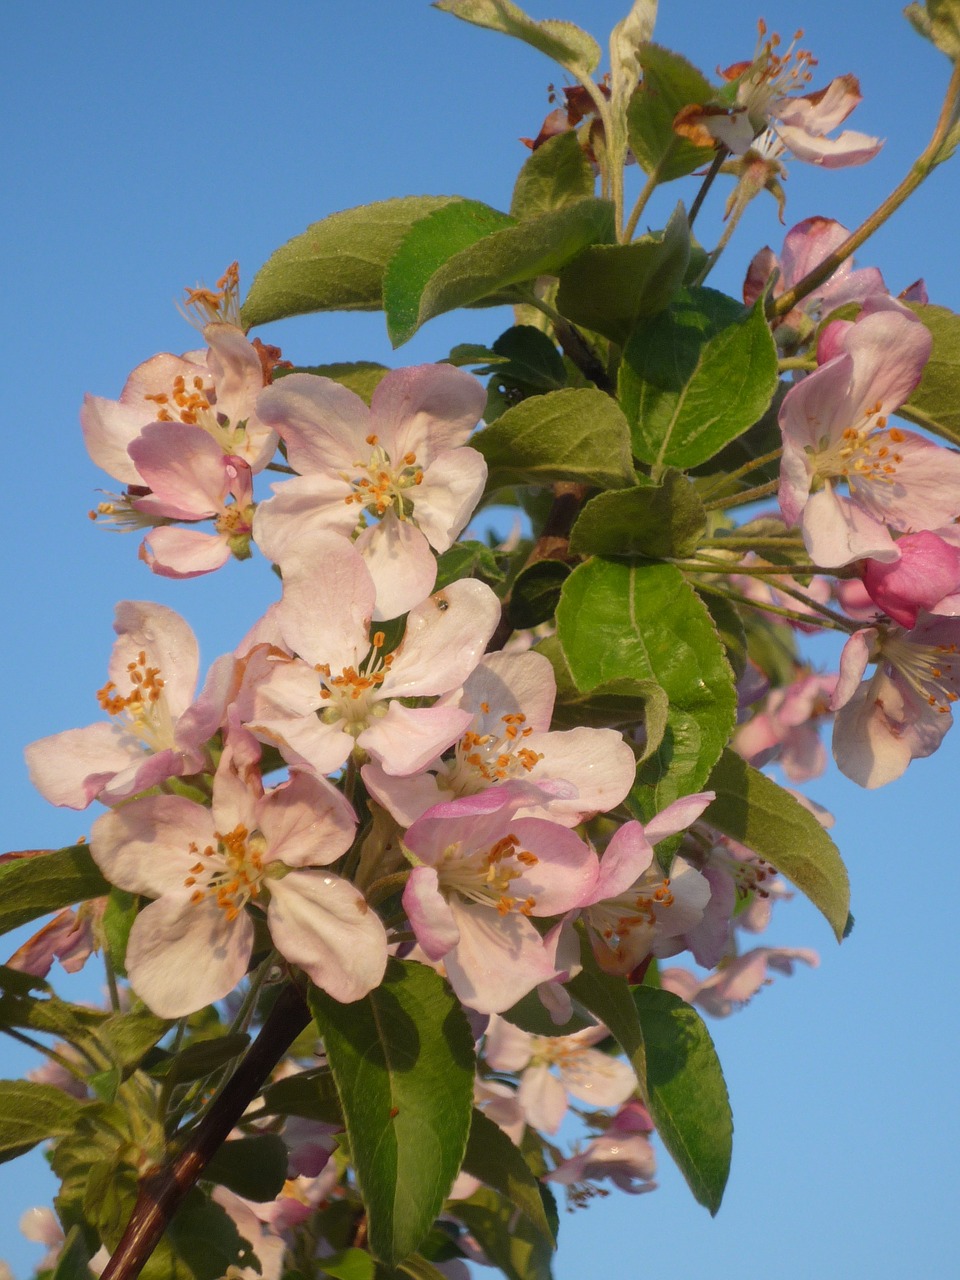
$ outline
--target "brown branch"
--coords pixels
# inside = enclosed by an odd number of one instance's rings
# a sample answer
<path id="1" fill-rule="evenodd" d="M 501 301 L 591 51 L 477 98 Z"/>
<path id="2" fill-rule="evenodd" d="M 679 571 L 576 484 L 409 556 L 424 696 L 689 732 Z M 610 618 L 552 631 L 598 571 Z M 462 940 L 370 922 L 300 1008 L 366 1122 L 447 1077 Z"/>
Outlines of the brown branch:
<path id="1" fill-rule="evenodd" d="M 137 1200 L 126 1228 L 102 1275 L 101 1280 L 134 1280 L 140 1273 L 182 1200 L 199 1178 L 289 1046 L 310 1020 L 310 1014 L 299 988 L 291 982 L 281 990 L 257 1038 L 220 1094 L 192 1133 L 186 1145 L 169 1164 L 154 1171 L 142 1179 Z"/>

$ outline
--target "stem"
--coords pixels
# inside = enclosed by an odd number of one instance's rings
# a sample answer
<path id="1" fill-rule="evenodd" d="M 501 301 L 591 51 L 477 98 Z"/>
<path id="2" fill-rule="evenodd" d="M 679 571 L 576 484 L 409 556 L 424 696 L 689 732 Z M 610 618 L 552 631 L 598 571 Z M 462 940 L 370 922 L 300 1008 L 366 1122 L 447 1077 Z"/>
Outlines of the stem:
<path id="1" fill-rule="evenodd" d="M 815 575 L 823 571 L 813 564 L 795 564 L 783 566 L 769 564 L 759 565 L 744 565 L 727 561 L 708 560 L 695 558 L 687 560 L 671 560 L 673 564 L 680 569 L 693 572 L 712 572 L 729 575 L 742 575 L 759 577 L 783 575 L 792 576 L 799 574 Z M 777 590 L 783 590 L 781 586 L 777 583 Z"/>
<path id="2" fill-rule="evenodd" d="M 727 551 L 788 550 L 803 546 L 802 539 L 795 536 L 773 537 L 738 537 L 731 536 L 703 539 L 700 544 L 700 549 Z"/>
<path id="3" fill-rule="evenodd" d="M 704 503 L 704 510 L 721 509 L 748 504 L 761 498 L 777 492 L 780 483 L 779 478 L 761 485 L 755 486 L 730 497 L 711 500 Z"/>
<path id="4" fill-rule="evenodd" d="M 771 318 L 783 316 L 820 285 L 876 231 L 925 180 L 937 163 L 937 153 L 955 122 L 954 118 L 960 98 L 960 61 L 954 67 L 935 128 L 929 143 L 901 182 L 871 215 L 840 245 L 796 284 L 773 302 L 770 311 Z"/>
<path id="5" fill-rule="evenodd" d="M 632 240 L 642 212 L 659 183 L 658 169 L 654 168 L 648 177 L 632 210 L 624 229 L 623 238 L 624 242 L 628 243 Z"/>
<path id="6" fill-rule="evenodd" d="M 745 200 L 730 213 L 727 223 L 713 251 L 708 254 L 706 262 L 703 268 L 692 283 L 692 287 L 700 287 L 715 265 L 732 236 L 749 202 Z"/>
<path id="7" fill-rule="evenodd" d="M 368 903 L 371 907 L 376 907 L 405 886 L 410 874 L 410 869 L 390 874 L 373 881 L 366 891 L 365 896 Z"/>
<path id="8" fill-rule="evenodd" d="M 782 617 L 790 621 L 797 622 L 809 627 L 813 621 L 810 615 L 748 598 L 735 591 L 722 588 L 711 582 L 699 583 L 700 589 L 731 600 L 738 604 Z M 852 625 L 845 619 L 841 620 L 836 621 L 824 621 L 821 625 L 829 629 L 841 630 L 849 634 L 855 629 L 856 624 Z M 784 589 L 778 586 L 778 590 Z"/>
<path id="9" fill-rule="evenodd" d="M 136 1203 L 124 1233 L 102 1275 L 102 1280 L 132 1280 L 138 1276 L 182 1200 L 192 1187 L 290 1045 L 309 1022 L 310 1014 L 299 988 L 291 983 L 282 989 L 260 1033 L 220 1095 L 206 1113 L 179 1154 L 168 1164 L 142 1178 Z"/>
<path id="10" fill-rule="evenodd" d="M 812 371 L 816 369 L 817 365 L 815 357 L 805 356 L 795 356 L 793 357 L 781 357 L 778 361 L 778 368 L 780 372 L 783 372 L 796 369 L 808 371 Z"/>
<path id="11" fill-rule="evenodd" d="M 692 204 L 688 216 L 688 223 L 691 228 L 724 161 L 730 153 L 728 149 L 724 144 L 719 144 L 716 154 Z"/>
<path id="12" fill-rule="evenodd" d="M 564 352 L 589 381 L 593 381 L 598 388 L 611 396 L 615 396 L 615 387 L 610 379 L 602 362 L 576 328 L 549 304 L 532 293 L 523 298 L 524 302 L 538 310 L 550 320 L 553 326 L 556 338 Z"/>
<path id="13" fill-rule="evenodd" d="M 106 947 L 104 945 L 103 954 L 104 967 L 112 1012 L 120 1012 L 121 1005 L 115 970 Z"/>
<path id="14" fill-rule="evenodd" d="M 716 489 L 726 485 L 731 481 L 736 481 L 751 472 L 779 459 L 782 454 L 782 445 L 767 453 L 749 461 L 734 471 L 724 474 L 718 483 L 711 486 L 705 490 L 701 497 L 705 499 Z"/>

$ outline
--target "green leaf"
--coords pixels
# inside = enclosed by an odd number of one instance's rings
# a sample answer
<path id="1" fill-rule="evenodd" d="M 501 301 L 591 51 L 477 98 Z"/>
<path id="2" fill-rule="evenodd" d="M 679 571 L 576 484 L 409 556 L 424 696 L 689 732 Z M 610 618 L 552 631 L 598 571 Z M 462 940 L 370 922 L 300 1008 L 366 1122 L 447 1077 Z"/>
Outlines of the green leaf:
<path id="1" fill-rule="evenodd" d="M 506 34 L 521 40 L 542 52 L 578 77 L 589 77 L 599 64 L 601 56 L 600 47 L 592 37 L 573 23 L 555 20 L 534 21 L 510 0 L 434 0 L 434 7 L 476 25 Z"/>
<path id="2" fill-rule="evenodd" d="M 126 976 L 125 957 L 130 932 L 139 910 L 140 904 L 139 896 L 114 887 L 110 891 L 102 920 L 102 925 L 107 951 L 115 972 L 121 976 Z"/>
<path id="3" fill-rule="evenodd" d="M 630 424 L 635 455 L 656 467 L 671 465 L 685 469 L 701 464 L 757 422 L 769 406 L 778 384 L 778 360 L 774 342 L 760 304 L 747 311 L 727 296 L 708 289 L 690 289 L 669 310 L 636 329 L 625 350 L 619 378 L 620 402 Z"/>
<path id="4" fill-rule="evenodd" d="M 225 1186 L 244 1198 L 258 1202 L 271 1201 L 279 1195 L 286 1179 L 287 1165 L 287 1148 L 282 1138 L 275 1134 L 260 1134 L 223 1142 L 203 1171 L 202 1178 Z"/>
<path id="5" fill-rule="evenodd" d="M 508 611 L 514 629 L 532 628 L 551 620 L 560 597 L 562 585 L 571 572 L 570 566 L 562 561 L 549 559 L 535 562 L 521 571 L 512 585 Z"/>
<path id="6" fill-rule="evenodd" d="M 705 811 L 703 819 L 752 850 L 800 889 L 822 913 L 835 932 L 838 941 L 842 939 L 849 912 L 850 899 L 849 878 L 835 843 L 812 814 L 779 785 L 747 764 L 732 751 L 725 751 L 710 777 L 708 787 L 716 792 L 716 798 Z"/>
<path id="7" fill-rule="evenodd" d="M 636 1072 L 643 1097 L 662 1141 L 690 1185 L 695 1198 L 714 1215 L 719 1207 L 729 1170 L 732 1140 L 732 1118 L 722 1072 L 709 1033 L 696 1011 L 672 993 L 646 986 L 630 988 L 624 979 L 602 972 L 585 938 L 582 944 L 582 972 L 567 984 L 572 995 L 604 1022 L 628 1056 Z"/>
<path id="8" fill-rule="evenodd" d="M 54 1270 L 49 1275 L 49 1280 L 90 1280 L 91 1273 L 89 1267 L 90 1256 L 86 1246 L 79 1226 L 74 1226 L 67 1233 L 59 1252 Z"/>
<path id="9" fill-rule="evenodd" d="M 607 201 L 588 198 L 491 233 L 448 258 L 426 281 L 419 296 L 415 324 L 404 326 L 402 340 L 406 341 L 427 320 L 456 308 L 474 305 L 491 305 L 521 300 L 525 292 L 514 287 L 546 274 L 555 274 L 591 244 L 615 240 L 613 206 Z"/>
<path id="10" fill-rule="evenodd" d="M 542 640 L 535 648 L 551 661 L 557 683 L 557 695 L 552 722 L 553 728 L 565 728 L 586 725 L 593 727 L 612 727 L 643 726 L 646 734 L 648 752 L 654 751 L 661 740 L 666 726 L 668 700 L 665 691 L 654 681 L 625 677 L 601 683 L 587 693 L 582 693 L 574 682 L 558 639 L 555 635 Z"/>
<path id="11" fill-rule="evenodd" d="M 686 105 L 707 103 L 714 95 L 713 89 L 702 73 L 680 55 L 654 44 L 647 44 L 639 50 L 639 60 L 643 70 L 643 80 L 628 105 L 627 121 L 630 146 L 641 167 L 661 183 L 689 174 L 698 167 L 710 164 L 714 154 L 714 147 L 699 147 L 680 137 L 673 130 L 673 118 Z"/>
<path id="12" fill-rule="evenodd" d="M 725 1080 L 711 1037 L 700 1015 L 693 1007 L 669 991 L 641 985 L 632 989 L 642 1032 L 650 1112 L 662 1141 L 678 1164 L 697 1200 L 715 1215 L 720 1206 L 729 1172 L 732 1149 L 733 1122 Z"/>
<path id="13" fill-rule="evenodd" d="M 382 305 L 382 283 L 384 272 L 408 229 L 423 216 L 449 202 L 456 197 L 432 196 L 408 197 L 374 203 L 339 212 L 315 223 L 274 252 L 255 277 L 240 313 L 246 328 L 294 315 L 326 310 L 379 310 Z"/>
<path id="14" fill-rule="evenodd" d="M 339 383 L 355 393 L 369 406 L 373 393 L 385 375 L 391 370 L 386 366 L 372 361 L 357 361 L 355 362 L 337 362 L 313 366 L 300 366 L 289 369 L 278 368 L 274 372 L 274 382 L 293 373 L 307 373 L 328 378 Z"/>
<path id="15" fill-rule="evenodd" d="M 0 935 L 42 916 L 78 902 L 107 895 L 110 887 L 93 860 L 87 844 L 78 844 L 54 851 L 32 851 L 22 854 L 6 854 L 0 864 Z"/>
<path id="16" fill-rule="evenodd" d="M 931 355 L 925 367 L 921 381 L 901 411 L 902 416 L 955 445 L 960 445 L 960 399 L 956 391 L 960 370 L 960 316 L 947 308 L 933 305 L 913 305 L 912 309 L 929 331 L 933 340 Z"/>
<path id="17" fill-rule="evenodd" d="M 106 1049 L 116 1066 L 122 1069 L 135 1067 L 172 1026 L 170 1021 L 160 1018 L 145 1010 L 140 1010 L 123 1014 L 116 1014 L 107 1018 L 97 1030 L 97 1040 Z"/>
<path id="18" fill-rule="evenodd" d="M 60 1000 L 45 981 L 0 965 L 0 1026 L 22 1028 L 54 1035 L 76 1046 L 88 1044 L 95 1036 L 97 1029 L 108 1017 L 102 1011 Z"/>
<path id="19" fill-rule="evenodd" d="M 342 1118 L 338 1094 L 329 1068 L 324 1067 L 317 1070 L 303 1072 L 284 1078 L 269 1086 L 263 1091 L 262 1098 L 266 1114 L 295 1115 L 317 1120 L 332 1124 L 339 1124 Z"/>
<path id="20" fill-rule="evenodd" d="M 624 344 L 638 322 L 649 320 L 667 307 L 682 286 L 690 255 L 690 232 L 684 207 L 679 203 L 663 231 L 645 236 L 628 244 L 591 246 L 560 273 L 556 307 L 563 315 L 577 324 L 604 335 L 620 345 Z"/>
<path id="21" fill-rule="evenodd" d="M 538 1182 L 520 1151 L 503 1130 L 478 1109 L 474 1109 L 469 1139 L 463 1165 L 464 1170 L 503 1195 L 525 1216 L 532 1226 L 553 1245 L 554 1237 L 546 1216 Z"/>
<path id="22" fill-rule="evenodd" d="M 917 32 L 930 41 L 954 62 L 960 59 L 960 0 L 925 0 L 925 4 L 913 3 L 906 6 L 904 13 Z"/>
<path id="23" fill-rule="evenodd" d="M 549 1038 L 571 1034 L 594 1024 L 592 1019 L 584 1017 L 574 1009 L 567 1021 L 559 1025 L 555 1023 L 540 999 L 535 990 L 529 993 L 508 1010 L 499 1015 L 506 1021 L 530 1034 Z"/>
<path id="24" fill-rule="evenodd" d="M 652 680 L 665 691 L 670 704 L 663 740 L 637 774 L 643 788 L 630 794 L 646 818 L 679 797 L 701 789 L 727 741 L 735 722 L 736 700 L 733 677 L 712 619 L 702 602 L 673 565 L 645 562 L 629 563 L 595 558 L 577 567 L 565 583 L 557 611 L 558 634 L 572 677 L 582 692 L 589 693 L 605 682 L 620 679 Z"/>
<path id="25" fill-rule="evenodd" d="M 489 1260 L 503 1271 L 508 1280 L 551 1280 L 551 1261 L 553 1250 L 550 1238 L 537 1231 L 523 1215 L 518 1215 L 513 1202 L 493 1189 L 482 1187 L 469 1198 L 456 1203 L 456 1215 L 475 1237 Z"/>
<path id="26" fill-rule="evenodd" d="M 519 219 L 527 219 L 594 194 L 596 181 L 594 171 L 581 146 L 576 131 L 570 130 L 548 139 L 533 151 L 521 169 L 515 184 L 509 213 Z"/>
<path id="27" fill-rule="evenodd" d="M 567 386 L 567 375 L 562 356 L 545 333 L 531 325 L 516 325 L 507 330 L 496 339 L 493 346 L 494 353 L 502 358 L 490 371 L 498 382 L 512 386 L 517 386 L 528 392 L 544 392 L 562 389 Z"/>
<path id="28" fill-rule="evenodd" d="M 371 1255 L 364 1250 L 351 1247 L 322 1259 L 322 1274 L 331 1277 L 335 1280 L 374 1280 L 376 1265 Z"/>
<path id="29" fill-rule="evenodd" d="M 427 283 L 440 267 L 456 254 L 483 239 L 493 232 L 514 225 L 514 219 L 481 202 L 469 200 L 457 200 L 424 216 L 409 229 L 388 266 L 383 281 L 383 302 L 389 337 L 395 348 L 410 338 L 419 326 L 420 301 Z"/>
<path id="30" fill-rule="evenodd" d="M 193 1042 L 168 1059 L 162 1072 L 154 1067 L 155 1074 L 162 1074 L 169 1083 L 182 1083 L 201 1078 L 226 1065 L 244 1052 L 249 1042 L 249 1036 L 245 1033 L 223 1034 Z"/>
<path id="31" fill-rule="evenodd" d="M 232 1218 L 223 1208 L 194 1186 L 178 1208 L 161 1243 L 141 1273 L 142 1280 L 219 1280 L 239 1263 L 252 1261 L 252 1255 L 242 1240 Z"/>
<path id="32" fill-rule="evenodd" d="M 706 516 L 701 499 L 693 485 L 682 473 L 668 468 L 658 486 L 638 486 L 599 494 L 583 508 L 571 532 L 570 551 L 575 554 L 659 558 L 688 556 L 695 551 L 706 530 Z"/>
<path id="33" fill-rule="evenodd" d="M 86 1104 L 51 1085 L 22 1081 L 0 1080 L 0 1162 L 12 1159 L 42 1141 L 70 1133 Z"/>
<path id="34" fill-rule="evenodd" d="M 370 1248 L 377 1257 L 392 1266 L 414 1251 L 431 1227 L 460 1168 L 470 1128 L 475 1065 L 472 1034 L 460 1006 L 440 977 L 431 969 L 411 961 L 390 960 L 383 984 L 360 1001 L 343 1005 L 315 988 L 310 991 L 310 1003 L 339 1093 L 358 1184 L 367 1210 Z"/>
<path id="35" fill-rule="evenodd" d="M 744 624 L 736 605 L 727 598 L 705 592 L 701 597 L 713 620 L 735 677 L 738 682 L 746 669 L 747 655 L 746 637 Z"/>
<path id="36" fill-rule="evenodd" d="M 504 580 L 504 574 L 498 563 L 496 555 L 492 548 L 483 543 L 471 540 L 454 544 L 438 558 L 438 572 L 434 590 L 441 590 L 451 582 L 460 578 L 475 577 L 493 587 Z"/>
<path id="37" fill-rule="evenodd" d="M 419 1255 L 414 1255 L 401 1262 L 397 1269 L 398 1276 L 408 1277 L 412 1280 L 444 1280 L 444 1274 L 427 1259 Z"/>
<path id="38" fill-rule="evenodd" d="M 626 420 L 611 397 L 593 388 L 570 388 L 526 400 L 505 412 L 495 423 L 471 437 L 471 444 L 485 456 L 491 473 L 490 489 L 510 483 L 549 484 L 558 481 L 572 481 L 599 487 L 622 487 L 633 482 L 634 476 L 630 455 L 629 431 Z"/>

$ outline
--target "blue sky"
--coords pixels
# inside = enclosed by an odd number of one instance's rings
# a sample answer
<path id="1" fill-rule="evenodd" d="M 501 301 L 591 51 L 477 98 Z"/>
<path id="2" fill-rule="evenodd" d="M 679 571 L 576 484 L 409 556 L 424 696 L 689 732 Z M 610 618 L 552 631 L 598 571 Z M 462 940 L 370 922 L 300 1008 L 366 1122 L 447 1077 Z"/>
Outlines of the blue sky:
<path id="1" fill-rule="evenodd" d="M 246 282 L 275 247 L 331 211 L 394 195 L 454 192 L 506 208 L 516 170 L 547 108 L 546 87 L 563 76 L 537 52 L 437 13 L 418 0 L 356 0 L 352 5 L 169 2 L 161 6 L 50 3 L 12 6 L 0 59 L 6 183 L 0 218 L 7 284 L 1 325 L 6 368 L 4 449 L 11 464 L 3 504 L 3 703 L 4 849 L 61 845 L 86 831 L 89 816 L 53 810 L 31 791 L 21 757 L 31 739 L 93 720 L 110 646 L 113 605 L 121 598 L 158 600 L 181 611 L 199 633 L 205 664 L 232 647 L 273 596 L 274 582 L 261 562 L 235 563 L 217 575 L 180 584 L 152 577 L 136 558 L 136 543 L 94 528 L 85 516 L 104 480 L 85 456 L 76 416 L 84 390 L 116 397 L 130 368 L 159 350 L 186 350 L 197 340 L 172 306 L 184 285 L 213 280 L 237 257 Z M 557 1280 L 575 1280 L 588 1267 L 613 1273 L 793 1280 L 832 1275 L 868 1275 L 877 1280 L 948 1272 L 960 1249 L 954 1200 L 959 1145 L 954 1083 L 959 1030 L 952 988 L 960 959 L 958 841 L 954 810 L 960 746 L 956 728 L 936 758 L 915 764 L 902 782 L 868 795 L 832 772 L 809 790 L 838 817 L 834 833 L 851 870 L 856 930 L 840 949 L 814 911 L 797 900 L 778 913 L 769 940 L 820 949 L 822 968 L 777 981 L 736 1017 L 711 1024 L 730 1087 L 736 1124 L 734 1165 L 724 1207 L 713 1222 L 694 1202 L 664 1156 L 658 1192 L 638 1199 L 615 1195 L 562 1221 Z M 859 75 L 865 98 L 850 126 L 888 139 L 883 153 L 866 168 L 828 173 L 794 163 L 788 182 L 787 226 L 818 213 L 855 225 L 894 186 L 930 133 L 950 66 L 885 0 L 792 4 L 766 2 L 761 14 L 789 39 L 799 20 L 820 63 L 815 85 L 848 70 Z M 960 170 L 948 164 L 858 257 L 881 268 L 894 292 L 924 275 L 933 301 L 960 311 L 960 261 L 954 249 Z M 408 346 L 392 354 L 379 315 L 315 316 L 262 331 L 299 364 L 368 358 L 398 365 L 442 358 L 455 341 L 489 341 L 510 323 L 508 312 L 477 312 L 430 323 Z M 759 9 L 740 1 L 664 0 L 656 36 L 706 71 L 752 55 Z M 20 1210 L 51 1195 L 40 1159 L 0 1167 L 0 1255 L 25 1277 L 40 1253 L 17 1239 Z M 753 250 L 782 240 L 772 200 L 753 206 L 710 283 L 735 294 Z M 603 41 L 628 0 L 551 0 L 528 11 L 578 21 Z M 669 188 L 647 211 L 652 227 L 695 189 L 692 180 Z M 717 195 L 698 230 L 708 244 L 718 231 Z M 3 1045 L 3 1075 L 17 1075 L 26 1060 Z"/>

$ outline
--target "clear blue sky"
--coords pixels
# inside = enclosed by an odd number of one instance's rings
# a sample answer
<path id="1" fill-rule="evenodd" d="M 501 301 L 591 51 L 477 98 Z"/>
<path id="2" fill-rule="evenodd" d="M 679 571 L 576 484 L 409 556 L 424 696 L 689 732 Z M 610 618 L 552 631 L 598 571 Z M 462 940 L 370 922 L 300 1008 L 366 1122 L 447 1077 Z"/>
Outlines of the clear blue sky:
<path id="1" fill-rule="evenodd" d="M 155 599 L 182 611 L 200 635 L 205 664 L 232 646 L 273 596 L 274 581 L 257 560 L 184 584 L 152 577 L 136 558 L 136 543 L 94 528 L 85 516 L 104 480 L 84 454 L 76 416 L 84 390 L 116 397 L 130 368 L 159 350 L 187 350 L 196 340 L 172 306 L 183 285 L 213 280 L 237 257 L 246 283 L 274 247 L 332 211 L 392 195 L 454 192 L 506 208 L 514 175 L 526 153 L 516 139 L 537 133 L 556 68 L 536 52 L 433 11 L 420 0 L 255 3 L 71 4 L 10 5 L 0 60 L 5 182 L 0 218 L 4 259 L 4 446 L 10 465 L 4 501 L 3 752 L 5 849 L 61 845 L 85 832 L 90 817 L 52 809 L 32 793 L 21 758 L 28 740 L 96 719 L 94 692 L 103 682 L 116 600 Z M 851 871 L 856 930 L 840 949 L 813 910 L 796 901 L 778 912 L 769 940 L 820 949 L 822 968 L 776 982 L 735 1018 L 711 1024 L 727 1075 L 736 1121 L 734 1164 L 725 1204 L 714 1222 L 696 1206 L 664 1156 L 658 1192 L 638 1199 L 617 1195 L 562 1221 L 557 1280 L 574 1280 L 588 1273 L 792 1280 L 845 1275 L 886 1280 L 951 1273 L 958 1257 L 956 1060 L 960 1047 L 954 990 L 960 957 L 957 795 L 960 731 L 955 728 L 937 758 L 914 765 L 903 782 L 869 795 L 832 773 L 810 790 L 837 815 L 836 835 Z M 814 213 L 856 224 L 899 179 L 930 133 L 950 67 L 902 20 L 899 3 L 767 0 L 762 16 L 789 38 L 799 21 L 820 63 L 817 87 L 843 71 L 859 74 L 865 99 L 850 125 L 889 140 L 879 159 L 863 169 L 823 173 L 795 163 L 788 182 L 788 225 Z M 960 168 L 946 166 L 859 256 L 881 267 L 894 291 L 925 275 L 933 301 L 960 310 L 960 262 L 955 247 Z M 379 315 L 313 317 L 262 333 L 300 364 L 366 358 L 398 364 L 443 358 L 453 341 L 490 340 L 510 323 L 507 312 L 479 312 L 430 324 L 404 350 L 391 354 Z M 740 1 L 664 0 L 656 37 L 707 71 L 752 55 L 759 10 Z M 26 1277 L 40 1251 L 19 1241 L 15 1224 L 23 1208 L 50 1198 L 41 1160 L 0 1166 L 0 1256 Z M 735 294 L 752 251 L 782 239 L 772 200 L 753 207 L 711 283 Z M 530 0 L 530 13 L 579 20 L 603 41 L 628 0 Z M 648 212 L 653 226 L 678 197 L 691 199 L 693 184 L 677 184 Z M 4 1075 L 20 1073 L 25 1059 L 2 1043 Z"/>

